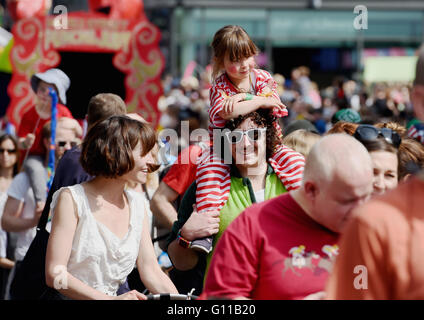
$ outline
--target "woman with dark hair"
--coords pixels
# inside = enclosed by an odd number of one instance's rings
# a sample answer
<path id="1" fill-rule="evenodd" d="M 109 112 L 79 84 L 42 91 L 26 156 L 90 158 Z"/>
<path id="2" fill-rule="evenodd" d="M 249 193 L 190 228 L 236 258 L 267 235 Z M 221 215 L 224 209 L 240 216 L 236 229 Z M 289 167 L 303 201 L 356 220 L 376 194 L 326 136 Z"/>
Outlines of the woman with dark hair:
<path id="1" fill-rule="evenodd" d="M 0 190 L 3 190 L 3 186 L 1 182 L 2 178 L 6 176 L 9 177 L 9 174 L 16 175 L 19 171 L 19 160 L 18 143 L 17 138 L 13 135 L 6 133 L 0 136 L 0 150 L 2 151 L 0 154 L 0 170 L 1 168 L 0 177 Z M 9 156 L 5 156 L 5 152 L 7 155 Z"/>
<path id="2" fill-rule="evenodd" d="M 5 203 L 7 199 L 7 191 L 14 177 L 18 172 L 19 161 L 18 144 L 17 140 L 13 135 L 7 134 L 0 135 L 0 221 L 2 216 Z M 5 289 L 9 273 L 15 263 L 10 259 L 13 258 L 7 255 L 8 241 L 8 234 L 0 227 L 0 299 L 4 299 Z"/>
<path id="3" fill-rule="evenodd" d="M 173 225 L 171 235 L 168 241 L 168 254 L 175 268 L 182 271 L 186 271 L 195 268 L 200 270 L 196 294 L 201 293 L 206 266 L 212 257 L 213 249 L 204 260 L 205 255 L 196 251 L 192 244 L 193 240 L 214 235 L 212 248 L 216 248 L 216 244 L 226 228 L 240 213 L 250 205 L 270 199 L 286 192 L 286 188 L 273 169 L 270 158 L 275 152 L 275 148 L 280 146 L 277 130 L 269 119 L 272 115 L 266 110 L 259 110 L 227 121 L 223 133 L 225 143 L 224 144 L 222 159 L 230 164 L 230 189 L 228 199 L 220 211 L 214 210 L 199 214 L 194 208 L 196 200 L 196 189 L 200 187 L 196 181 L 189 187 L 182 200 L 178 213 L 178 219 Z M 298 159 L 303 161 L 303 156 L 299 154 Z"/>
<path id="4" fill-rule="evenodd" d="M 46 255 L 46 280 L 48 287 L 56 289 L 49 292 L 45 298 L 49 298 L 92 299 L 117 299 L 146 300 L 145 296 L 135 290 L 117 296 L 117 290 L 136 265 L 142 282 L 151 293 L 177 293 L 176 288 L 158 265 L 149 232 L 145 203 L 134 191 L 126 188 L 127 183 L 145 183 L 147 174 L 152 169 L 154 161 L 151 152 L 156 142 L 155 133 L 149 125 L 125 116 L 113 116 L 100 122 L 90 129 L 83 142 L 80 161 L 85 171 L 95 178 L 87 182 L 60 189 L 53 197 L 51 208 L 53 216 L 52 227 Z"/>
<path id="5" fill-rule="evenodd" d="M 370 125 L 359 125 L 356 129 L 354 136 L 356 138 L 364 145 L 370 154 L 373 162 L 374 178 L 373 186 L 374 188 L 373 194 L 382 194 L 388 190 L 396 188 L 398 184 L 398 158 L 399 148 L 402 140 L 400 135 L 394 130 L 387 128 L 380 128 Z"/>

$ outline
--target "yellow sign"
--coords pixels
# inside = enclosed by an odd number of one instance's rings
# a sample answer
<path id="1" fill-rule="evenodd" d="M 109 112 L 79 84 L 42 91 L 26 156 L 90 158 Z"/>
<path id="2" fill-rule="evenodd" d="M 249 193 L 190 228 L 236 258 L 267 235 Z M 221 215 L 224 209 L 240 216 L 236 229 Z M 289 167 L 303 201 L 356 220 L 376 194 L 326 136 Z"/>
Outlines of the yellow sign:
<path id="1" fill-rule="evenodd" d="M 414 80 L 415 76 L 415 70 L 416 66 L 417 58 L 416 56 L 408 56 L 404 57 L 369 57 L 365 59 L 364 74 L 364 81 L 368 83 L 383 82 L 410 82 Z"/>

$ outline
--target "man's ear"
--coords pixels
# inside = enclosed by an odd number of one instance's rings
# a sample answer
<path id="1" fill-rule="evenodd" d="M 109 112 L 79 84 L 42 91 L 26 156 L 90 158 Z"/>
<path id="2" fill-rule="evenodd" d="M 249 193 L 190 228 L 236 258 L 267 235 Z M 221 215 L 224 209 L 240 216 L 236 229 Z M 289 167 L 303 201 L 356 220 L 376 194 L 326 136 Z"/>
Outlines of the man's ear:
<path id="1" fill-rule="evenodd" d="M 304 190 L 305 194 L 308 199 L 308 200 L 313 201 L 315 200 L 319 193 L 319 189 L 316 183 L 312 181 L 306 181 L 304 184 Z"/>
<path id="2" fill-rule="evenodd" d="M 403 183 L 404 182 L 405 182 L 409 180 L 412 176 L 413 175 L 409 173 L 407 174 L 401 179 Z"/>

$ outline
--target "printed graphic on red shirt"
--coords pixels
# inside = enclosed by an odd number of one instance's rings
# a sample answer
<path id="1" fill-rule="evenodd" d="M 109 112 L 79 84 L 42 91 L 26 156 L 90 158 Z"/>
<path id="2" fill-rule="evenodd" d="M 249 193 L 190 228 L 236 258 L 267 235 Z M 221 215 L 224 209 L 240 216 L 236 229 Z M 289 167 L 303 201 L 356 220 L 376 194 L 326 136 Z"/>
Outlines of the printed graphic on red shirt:
<path id="1" fill-rule="evenodd" d="M 294 275 L 301 277 L 300 270 L 307 268 L 313 272 L 313 275 L 318 276 L 322 274 L 322 272 L 326 272 L 330 273 L 334 264 L 335 258 L 338 254 L 339 250 L 338 245 L 324 245 L 321 250 L 326 256 L 322 256 L 313 251 L 306 251 L 306 247 L 303 245 L 292 247 L 289 251 L 289 257 L 285 258 L 284 261 L 283 277 L 285 277 L 286 272 L 290 270 Z"/>

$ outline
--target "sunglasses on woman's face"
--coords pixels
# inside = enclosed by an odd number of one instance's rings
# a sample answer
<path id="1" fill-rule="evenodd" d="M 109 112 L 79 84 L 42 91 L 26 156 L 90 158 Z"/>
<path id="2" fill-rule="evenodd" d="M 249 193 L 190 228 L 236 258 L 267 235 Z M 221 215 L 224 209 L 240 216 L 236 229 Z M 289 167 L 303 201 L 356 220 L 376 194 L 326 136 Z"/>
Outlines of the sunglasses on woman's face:
<path id="1" fill-rule="evenodd" d="M 391 144 L 396 148 L 398 148 L 401 142 L 401 137 L 397 132 L 392 130 L 388 128 L 377 128 L 371 125 L 359 125 L 355 132 L 354 137 L 361 141 L 373 141 L 377 139 L 380 135 L 383 136 L 386 141 Z"/>
<path id="2" fill-rule="evenodd" d="M 253 128 L 255 129 L 250 129 L 245 131 L 241 130 L 236 130 L 229 132 L 225 132 L 225 134 L 230 143 L 235 144 L 240 143 L 242 140 L 244 135 L 246 135 L 251 142 L 257 142 L 262 136 L 265 132 L 267 128 Z"/>
<path id="3" fill-rule="evenodd" d="M 5 152 L 10 153 L 8 154 L 16 153 L 16 149 L 10 149 L 0 148 L 0 154 L 3 154 Z"/>
<path id="4" fill-rule="evenodd" d="M 76 142 L 72 141 L 58 141 L 57 143 L 58 147 L 62 148 L 66 146 L 68 143 L 71 147 L 71 148 L 75 147 L 77 144 Z"/>

